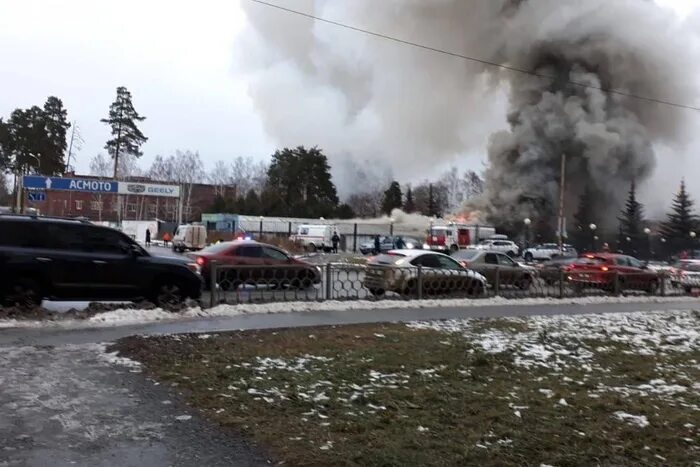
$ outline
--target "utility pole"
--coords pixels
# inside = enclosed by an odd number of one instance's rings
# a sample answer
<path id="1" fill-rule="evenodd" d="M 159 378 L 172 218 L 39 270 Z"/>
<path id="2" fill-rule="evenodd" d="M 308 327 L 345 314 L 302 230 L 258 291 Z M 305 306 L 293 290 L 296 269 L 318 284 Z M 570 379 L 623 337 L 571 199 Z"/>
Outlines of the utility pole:
<path id="1" fill-rule="evenodd" d="M 70 140 L 67 157 L 66 164 L 66 170 L 70 171 L 70 161 L 71 159 L 74 140 L 75 134 L 75 124 L 76 126 L 75 120 L 72 125 L 71 137 Z"/>
<path id="2" fill-rule="evenodd" d="M 558 226 L 558 237 L 559 249 L 560 255 L 563 255 L 563 233 L 565 224 L 564 211 L 565 180 L 566 156 L 563 152 L 561 159 L 560 189 L 559 209 Z"/>

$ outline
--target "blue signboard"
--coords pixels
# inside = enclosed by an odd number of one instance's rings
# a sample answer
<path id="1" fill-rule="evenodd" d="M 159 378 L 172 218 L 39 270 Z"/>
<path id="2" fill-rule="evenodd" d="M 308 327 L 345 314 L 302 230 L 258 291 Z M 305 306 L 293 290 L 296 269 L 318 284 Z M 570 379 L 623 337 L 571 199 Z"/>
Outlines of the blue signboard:
<path id="1" fill-rule="evenodd" d="M 99 193 L 118 193 L 118 182 L 112 180 L 82 179 L 54 177 L 36 176 L 24 176 L 23 179 L 24 188 L 33 189 L 62 190 Z"/>
<path id="2" fill-rule="evenodd" d="M 28 200 L 34 202 L 42 202 L 46 200 L 46 192 L 44 191 L 28 191 L 27 196 L 28 194 Z"/>

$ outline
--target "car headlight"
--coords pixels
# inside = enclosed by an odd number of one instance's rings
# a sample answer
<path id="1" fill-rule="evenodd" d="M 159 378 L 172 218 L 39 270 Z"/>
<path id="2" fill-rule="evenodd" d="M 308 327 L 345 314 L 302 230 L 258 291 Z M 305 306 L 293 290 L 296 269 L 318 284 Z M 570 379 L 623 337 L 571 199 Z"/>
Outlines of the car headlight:
<path id="1" fill-rule="evenodd" d="M 188 268 L 189 269 L 193 272 L 197 274 L 201 275 L 201 267 L 198 263 L 194 262 L 192 262 L 186 264 Z"/>

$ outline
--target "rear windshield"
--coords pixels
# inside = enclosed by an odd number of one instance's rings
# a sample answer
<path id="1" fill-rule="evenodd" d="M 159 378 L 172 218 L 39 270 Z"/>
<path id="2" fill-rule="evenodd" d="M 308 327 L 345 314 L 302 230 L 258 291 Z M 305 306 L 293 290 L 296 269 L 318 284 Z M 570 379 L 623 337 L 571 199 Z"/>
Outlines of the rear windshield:
<path id="1" fill-rule="evenodd" d="M 606 260 L 603 258 L 593 257 L 595 258 L 582 257 L 582 258 L 575 259 L 574 264 L 583 265 L 594 265 L 605 264 Z"/>
<path id="2" fill-rule="evenodd" d="M 470 260 L 476 257 L 480 254 L 480 251 L 476 250 L 460 250 L 453 255 L 453 258 L 458 259 L 466 260 Z"/>
<path id="3" fill-rule="evenodd" d="M 398 261 L 405 257 L 405 255 L 396 253 L 398 254 L 381 254 L 373 258 L 370 262 L 370 264 L 390 265 L 394 264 Z"/>
<path id="4" fill-rule="evenodd" d="M 207 247 L 202 250 L 200 250 L 204 253 L 206 253 L 217 254 L 225 252 L 231 248 L 232 244 L 228 242 L 223 242 L 221 243 L 215 244 Z"/>

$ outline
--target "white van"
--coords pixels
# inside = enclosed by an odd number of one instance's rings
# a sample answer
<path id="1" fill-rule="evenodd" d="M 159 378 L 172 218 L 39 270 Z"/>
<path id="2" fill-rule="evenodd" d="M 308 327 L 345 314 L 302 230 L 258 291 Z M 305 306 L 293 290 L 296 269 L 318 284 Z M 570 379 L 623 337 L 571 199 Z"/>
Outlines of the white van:
<path id="1" fill-rule="evenodd" d="M 306 250 L 313 251 L 330 251 L 332 247 L 332 239 L 333 235 L 336 230 L 335 226 L 331 225 L 309 225 L 305 224 L 298 227 L 296 235 L 291 235 L 290 240 L 301 243 Z"/>
<path id="2" fill-rule="evenodd" d="M 194 223 L 192 224 L 180 225 L 176 231 L 172 241 L 172 245 L 173 251 L 177 251 L 182 252 L 188 250 L 199 250 L 205 247 L 207 243 L 207 233 L 204 225 L 200 223 Z"/>

